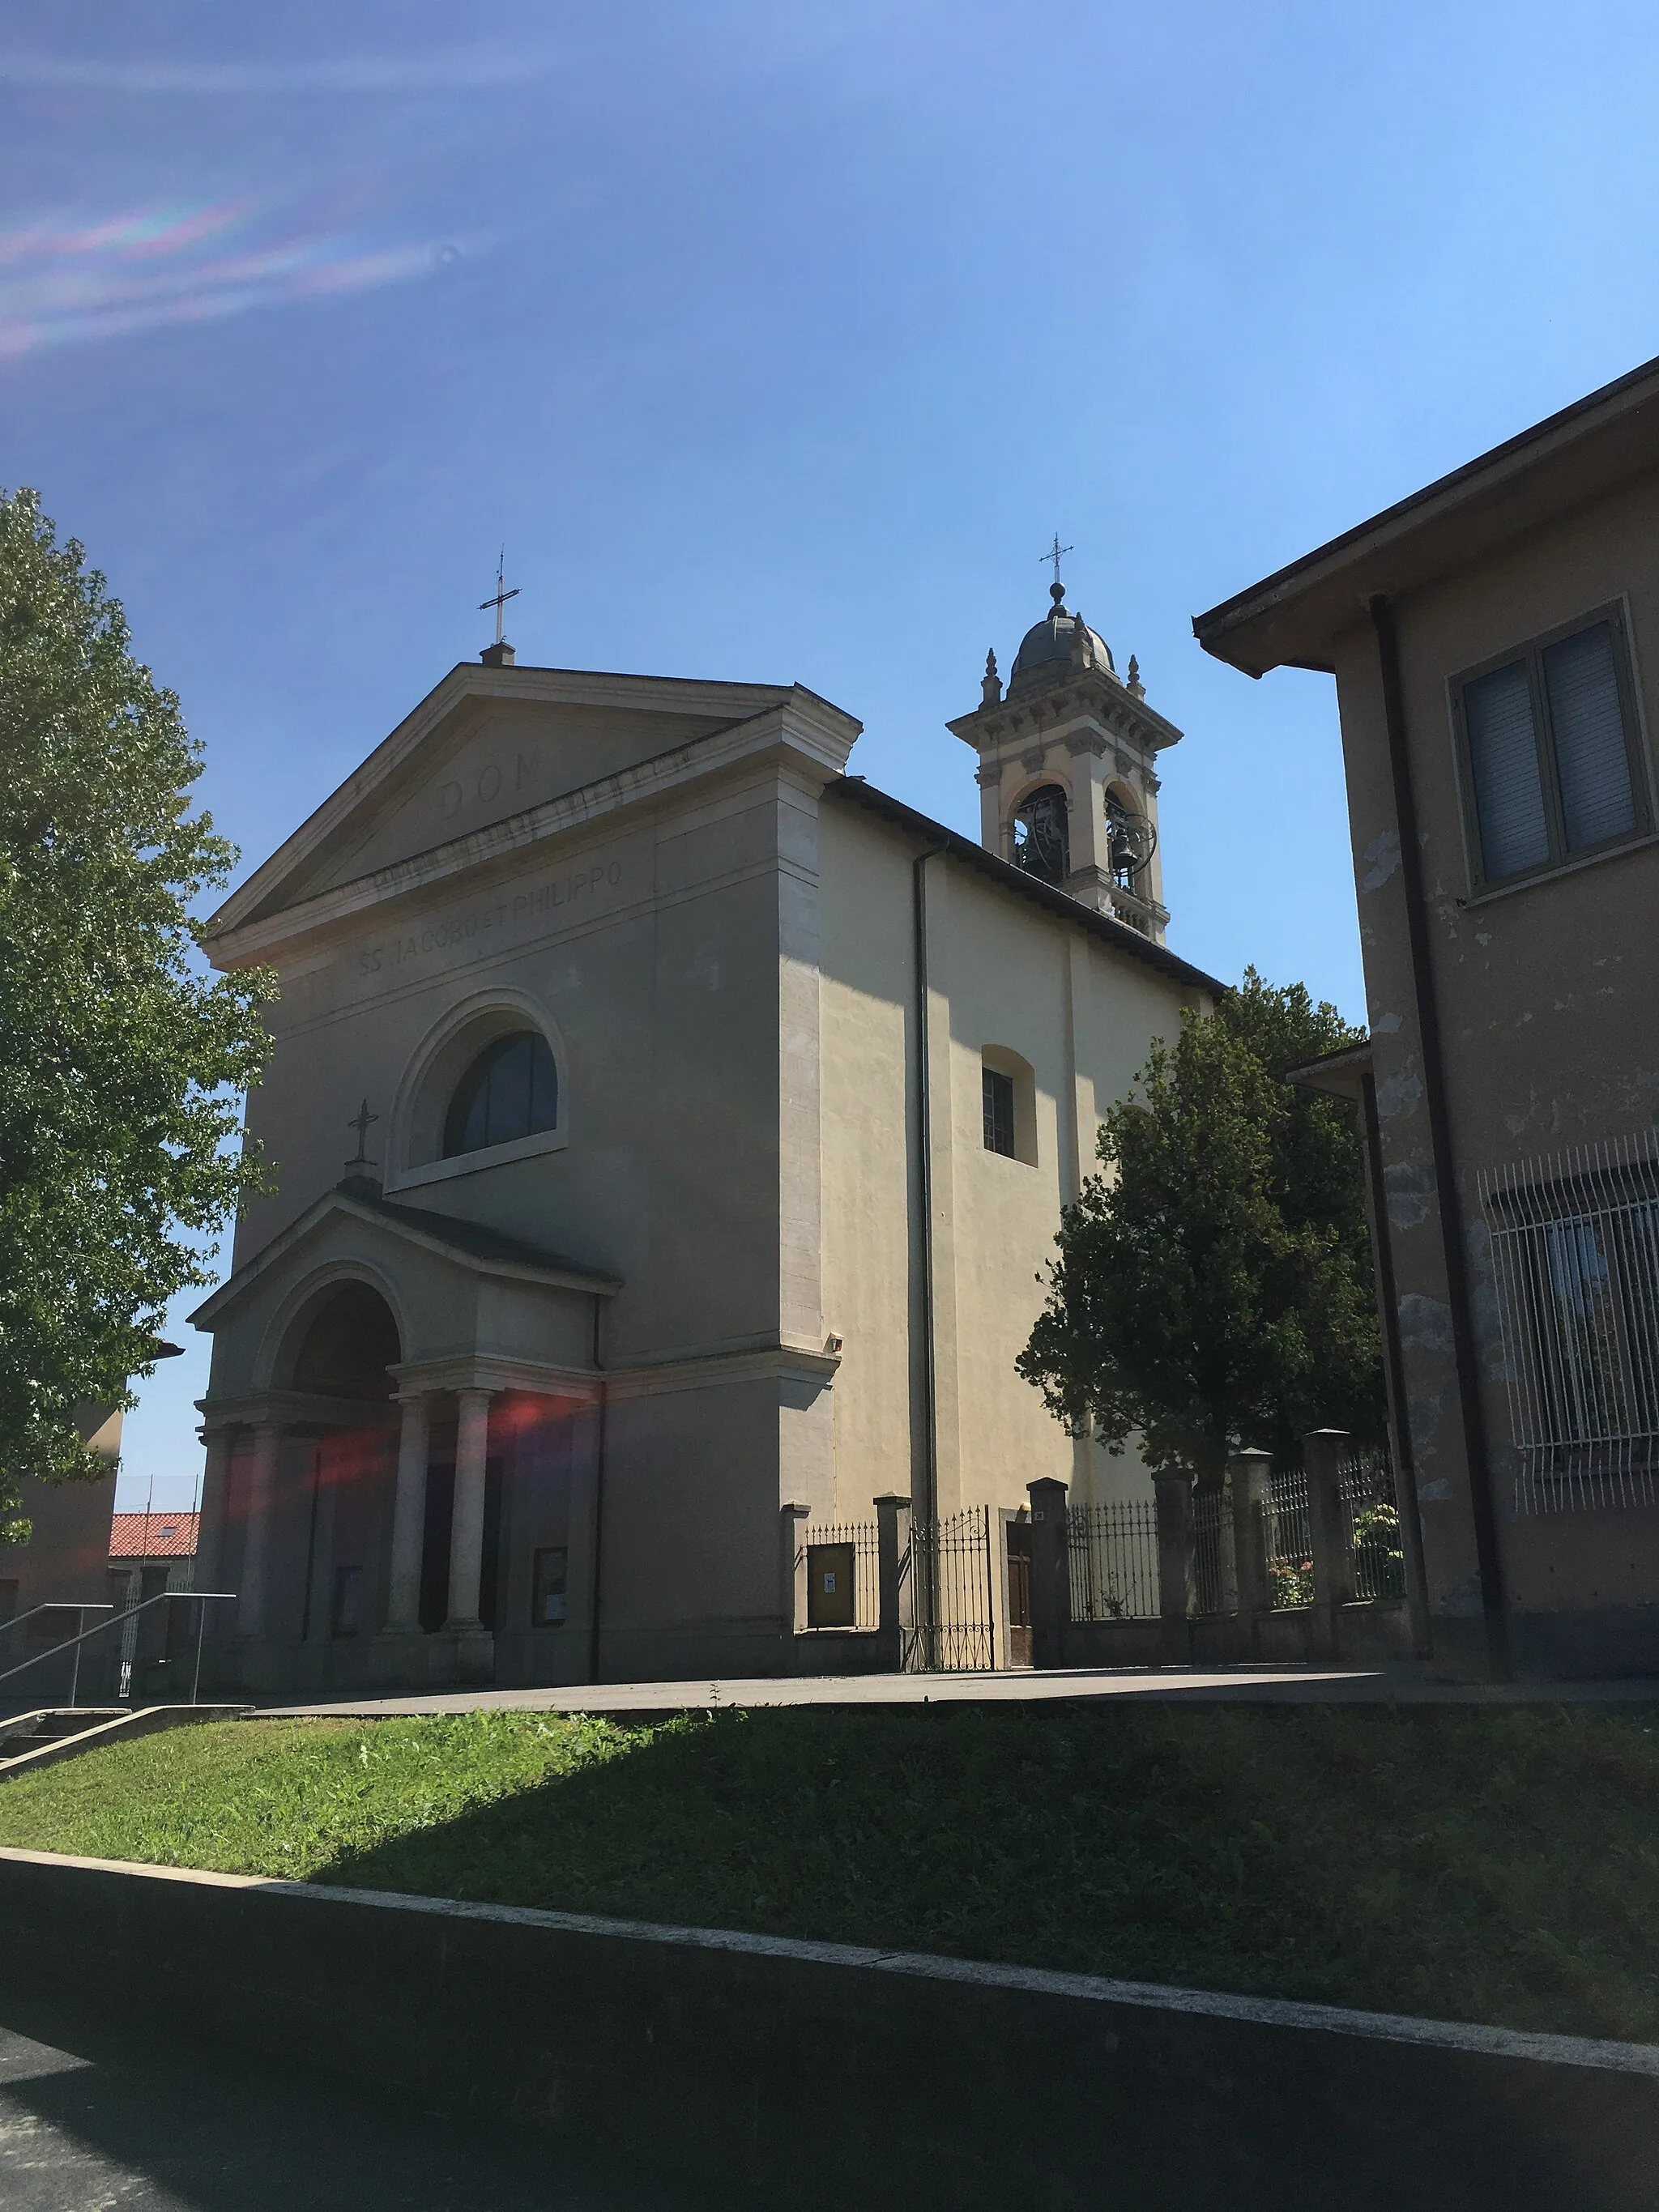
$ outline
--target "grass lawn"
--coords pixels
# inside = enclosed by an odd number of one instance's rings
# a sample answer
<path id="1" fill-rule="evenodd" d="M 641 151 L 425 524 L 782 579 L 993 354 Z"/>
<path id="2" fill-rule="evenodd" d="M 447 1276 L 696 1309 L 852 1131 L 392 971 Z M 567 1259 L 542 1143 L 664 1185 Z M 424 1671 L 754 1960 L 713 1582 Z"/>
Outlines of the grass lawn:
<path id="1" fill-rule="evenodd" d="M 272 1721 L 201 1726 L 105 1749 L 0 1787 L 0 1844 L 873 1944 L 1559 2031 L 1659 2041 L 1659 1716 L 1653 1709 L 1144 1706 L 762 1711 L 632 1728 L 546 1715 L 486 1714 L 358 1723 Z"/>

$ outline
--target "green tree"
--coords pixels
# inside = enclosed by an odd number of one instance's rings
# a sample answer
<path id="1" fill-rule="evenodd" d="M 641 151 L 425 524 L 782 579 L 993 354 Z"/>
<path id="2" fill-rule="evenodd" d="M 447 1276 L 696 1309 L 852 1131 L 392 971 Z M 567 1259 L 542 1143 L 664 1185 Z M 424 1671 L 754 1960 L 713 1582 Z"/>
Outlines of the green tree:
<path id="1" fill-rule="evenodd" d="M 75 1409 L 85 1401 L 130 1405 L 129 1377 L 150 1371 L 166 1303 L 179 1288 L 209 1280 L 201 1254 L 260 1173 L 238 1145 L 239 1092 L 258 1079 L 268 1044 L 258 1009 L 272 988 L 264 971 L 209 981 L 196 955 L 190 903 L 225 878 L 236 854 L 187 797 L 202 766 L 175 700 L 129 654 L 125 617 L 73 540 L 59 546 L 33 493 L 0 494 L 0 1540 L 22 1540 L 28 1527 L 16 1516 L 18 1477 L 69 1478 L 102 1471 L 76 1434 Z"/>
<path id="2" fill-rule="evenodd" d="M 1138 1431 L 1152 1463 L 1185 1466 L 1203 1484 L 1218 1483 L 1229 1449 L 1254 1444 L 1285 1456 L 1309 1428 L 1332 1425 L 1372 1440 L 1384 1430 L 1381 1354 L 1364 1198 L 1364 1158 L 1350 1108 L 1283 1081 L 1284 1072 L 1363 1039 L 1328 1004 L 1314 1005 L 1304 986 L 1268 987 L 1253 968 L 1207 1018 L 1185 1012 L 1175 1042 L 1157 1041 L 1133 1094 L 1108 1112 L 1097 1142 L 1102 1167 L 1064 1213 L 1045 1308 L 1017 1365 L 1060 1419 L 1093 1431 L 1115 1453 Z"/>

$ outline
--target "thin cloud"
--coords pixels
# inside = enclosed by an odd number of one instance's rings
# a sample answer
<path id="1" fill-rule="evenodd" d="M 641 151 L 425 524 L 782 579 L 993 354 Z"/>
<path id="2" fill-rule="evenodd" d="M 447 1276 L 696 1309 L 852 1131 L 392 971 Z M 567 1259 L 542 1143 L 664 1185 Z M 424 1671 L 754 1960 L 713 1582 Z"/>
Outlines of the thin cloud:
<path id="1" fill-rule="evenodd" d="M 0 84 L 145 95 L 211 96 L 306 93 L 429 93 L 479 88 L 539 78 L 557 67 L 559 58 L 553 51 L 495 44 L 410 56 L 367 56 L 299 64 L 126 62 L 0 52 Z"/>

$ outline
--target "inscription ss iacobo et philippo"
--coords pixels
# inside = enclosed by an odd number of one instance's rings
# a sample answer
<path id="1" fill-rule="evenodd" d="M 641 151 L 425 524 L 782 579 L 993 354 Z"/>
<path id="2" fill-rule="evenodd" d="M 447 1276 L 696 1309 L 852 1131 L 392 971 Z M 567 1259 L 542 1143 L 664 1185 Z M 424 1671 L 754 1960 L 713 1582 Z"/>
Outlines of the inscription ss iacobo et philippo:
<path id="1" fill-rule="evenodd" d="M 621 860 L 580 864 L 522 890 L 471 903 L 364 948 L 359 955 L 359 975 L 365 977 L 396 970 L 407 963 L 485 938 L 507 933 L 556 915 L 569 920 L 605 890 L 617 887 L 624 873 Z"/>

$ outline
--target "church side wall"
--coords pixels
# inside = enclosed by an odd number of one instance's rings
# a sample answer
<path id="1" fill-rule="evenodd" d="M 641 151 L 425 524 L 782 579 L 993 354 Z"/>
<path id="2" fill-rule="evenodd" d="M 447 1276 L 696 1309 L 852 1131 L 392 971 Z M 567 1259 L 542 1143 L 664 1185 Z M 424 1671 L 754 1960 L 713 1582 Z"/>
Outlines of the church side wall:
<path id="1" fill-rule="evenodd" d="M 910 848 L 902 838 L 833 804 L 822 809 L 819 823 L 823 1297 L 824 1326 L 845 1340 L 833 1391 L 835 1512 L 846 1519 L 868 1519 L 872 1498 L 884 1493 L 911 1494 L 914 1409 L 920 1379 L 913 1376 L 915 1200 L 911 1141 L 913 1013 Z"/>
<path id="2" fill-rule="evenodd" d="M 934 1141 L 933 1178 L 939 1510 L 1024 1504 L 1028 1482 L 1048 1474 L 1070 1482 L 1079 1498 L 1151 1494 L 1140 1460 L 1074 1444 L 1013 1368 L 1040 1308 L 1061 1208 L 1094 1165 L 1099 1111 L 1130 1090 L 1154 1035 L 1175 1032 L 1183 990 L 947 860 L 927 862 Z M 862 1518 L 880 1491 L 916 1492 L 921 1470 L 920 1194 L 916 1156 L 912 868 L 918 846 L 868 816 L 831 805 L 821 816 L 824 1324 L 846 1337 L 834 1393 L 836 1511 Z M 1034 1071 L 1036 1162 L 987 1152 L 982 1138 L 981 1054 L 988 1046 L 1018 1054 Z"/>

